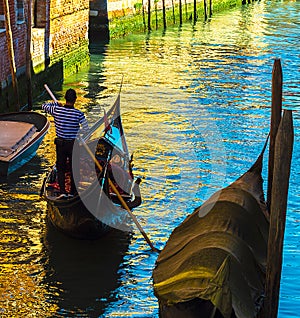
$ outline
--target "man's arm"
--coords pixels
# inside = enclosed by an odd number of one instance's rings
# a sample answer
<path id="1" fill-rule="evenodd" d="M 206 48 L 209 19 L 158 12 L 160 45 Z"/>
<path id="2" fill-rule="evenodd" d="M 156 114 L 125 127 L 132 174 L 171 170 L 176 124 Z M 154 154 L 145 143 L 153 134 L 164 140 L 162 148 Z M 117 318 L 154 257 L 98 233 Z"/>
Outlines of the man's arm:
<path id="1" fill-rule="evenodd" d="M 57 106 L 59 106 L 59 103 L 57 102 L 47 102 L 49 103 L 44 103 L 42 106 L 42 108 L 45 112 L 50 114 L 53 115 L 54 111 Z"/>
<path id="2" fill-rule="evenodd" d="M 85 133 L 89 130 L 89 126 L 85 116 L 82 112 L 82 115 L 80 119 L 80 123 L 83 133 Z"/>

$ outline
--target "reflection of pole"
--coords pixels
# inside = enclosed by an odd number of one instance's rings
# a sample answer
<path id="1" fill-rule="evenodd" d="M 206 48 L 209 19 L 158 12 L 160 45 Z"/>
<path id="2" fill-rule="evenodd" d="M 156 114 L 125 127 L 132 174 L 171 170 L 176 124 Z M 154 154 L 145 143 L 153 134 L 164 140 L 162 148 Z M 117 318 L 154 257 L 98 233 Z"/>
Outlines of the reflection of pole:
<path id="1" fill-rule="evenodd" d="M 271 208 L 271 200 L 273 175 L 274 163 L 275 141 L 276 136 L 280 122 L 281 118 L 282 108 L 282 71 L 281 66 L 280 59 L 275 59 L 273 67 L 272 76 L 272 93 L 271 116 L 270 140 L 269 151 L 268 174 L 267 204 L 270 210 Z"/>
<path id="2" fill-rule="evenodd" d="M 26 52 L 26 71 L 27 83 L 28 103 L 28 109 L 31 110 L 32 108 L 32 92 L 31 73 L 31 65 L 32 67 L 31 58 L 31 38 L 32 12 L 32 1 L 30 0 L 26 0 L 28 1 L 27 13 L 27 33 Z"/>
<path id="3" fill-rule="evenodd" d="M 293 147 L 294 134 L 293 130 L 292 111 L 288 110 L 285 110 L 279 126 L 275 142 L 274 165 L 270 217 L 270 224 L 268 246 L 265 295 L 263 314 L 261 317 L 273 318 L 277 318 L 280 288 L 280 284 L 282 267 L 282 259 L 284 236 L 286 220 L 286 213 L 288 193 L 291 163 Z"/>
<path id="4" fill-rule="evenodd" d="M 18 88 L 18 84 L 16 74 L 16 70 L 14 54 L 13 43 L 12 31 L 11 29 L 10 16 L 9 5 L 8 0 L 3 0 L 4 10 L 5 19 L 6 33 L 8 51 L 10 66 L 11 73 L 12 79 L 12 83 L 14 91 L 15 96 L 17 100 L 16 101 L 15 109 L 17 112 L 20 108 L 19 97 Z"/>

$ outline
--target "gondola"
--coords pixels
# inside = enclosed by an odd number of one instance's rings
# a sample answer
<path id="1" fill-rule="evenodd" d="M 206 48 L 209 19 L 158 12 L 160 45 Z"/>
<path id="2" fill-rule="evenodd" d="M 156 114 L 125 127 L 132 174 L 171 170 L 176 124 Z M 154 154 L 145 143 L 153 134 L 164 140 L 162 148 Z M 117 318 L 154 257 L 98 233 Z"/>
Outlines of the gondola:
<path id="1" fill-rule="evenodd" d="M 78 138 L 74 145 L 73 155 L 79 158 L 77 168 L 71 167 L 77 189 L 77 193 L 73 196 L 69 195 L 64 198 L 58 198 L 59 189 L 55 164 L 44 180 L 40 195 L 47 201 L 47 217 L 56 228 L 69 236 L 80 239 L 98 239 L 114 228 L 125 230 L 129 230 L 128 213 L 121 204 L 118 194 L 120 195 L 130 210 L 141 204 L 141 196 L 139 187 L 140 179 L 135 180 L 132 169 L 132 158 L 129 154 L 122 125 L 120 111 L 120 93 L 111 109 L 84 135 Z M 70 189 L 70 173 L 66 171 L 66 190 Z M 110 181 L 117 189 L 117 193 L 111 188 Z"/>
<path id="2" fill-rule="evenodd" d="M 207 318 L 257 318 L 262 306 L 264 294 L 269 224 L 269 215 L 263 192 L 262 168 L 263 154 L 266 144 L 263 151 L 250 169 L 230 185 L 215 193 L 180 224 L 172 233 L 164 248 L 158 257 L 153 272 L 153 278 L 154 292 L 159 302 L 159 313 L 162 318 L 170 317 L 175 318 L 181 317 L 188 318 L 196 317 Z"/>
<path id="3" fill-rule="evenodd" d="M 42 141 L 50 126 L 50 123 L 44 115 L 31 111 L 23 111 L 21 112 L 16 112 L 0 114 L 0 175 L 3 176 L 7 176 L 21 167 L 34 157 Z"/>

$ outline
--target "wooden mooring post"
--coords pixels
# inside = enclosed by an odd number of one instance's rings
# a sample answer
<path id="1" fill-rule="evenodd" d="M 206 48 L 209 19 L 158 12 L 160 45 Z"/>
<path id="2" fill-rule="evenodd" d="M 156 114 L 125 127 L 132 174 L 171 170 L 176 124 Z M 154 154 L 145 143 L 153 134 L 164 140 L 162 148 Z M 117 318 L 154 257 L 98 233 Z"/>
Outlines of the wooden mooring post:
<path id="1" fill-rule="evenodd" d="M 181 27 L 183 21 L 182 14 L 182 0 L 179 0 L 179 23 Z"/>
<path id="2" fill-rule="evenodd" d="M 16 72 L 15 58 L 14 55 L 13 38 L 10 19 L 10 15 L 9 4 L 8 0 L 3 0 L 3 4 L 5 19 L 6 35 L 8 51 L 9 60 L 12 79 L 12 83 L 14 92 L 16 98 L 15 103 L 15 107 L 14 107 L 16 111 L 19 111 L 20 107 L 19 96 L 18 84 Z"/>
<path id="3" fill-rule="evenodd" d="M 271 111 L 270 138 L 269 151 L 268 174 L 267 202 L 268 207 L 271 208 L 271 196 L 273 176 L 274 162 L 275 140 L 280 122 L 281 118 L 282 108 L 282 82 L 283 80 L 282 75 L 282 71 L 280 59 L 275 59 L 273 67 L 272 76 L 272 98 Z"/>
<path id="4" fill-rule="evenodd" d="M 163 26 L 165 30 L 167 28 L 166 17 L 166 11 L 165 0 L 162 0 L 162 4 L 163 8 L 162 7 L 163 15 Z"/>
<path id="5" fill-rule="evenodd" d="M 148 0 L 148 31 L 151 31 L 151 2 L 152 1 Z"/>
<path id="6" fill-rule="evenodd" d="M 259 317 L 262 318 L 277 318 L 278 312 L 283 253 L 283 247 L 286 218 L 286 214 L 288 193 L 291 163 L 292 157 L 294 137 L 292 110 L 284 110 L 283 117 L 279 116 L 279 125 L 276 131 L 273 153 L 272 181 L 270 191 L 271 195 L 270 210 L 270 223 L 268 243 L 265 297 L 263 307 Z M 282 74 L 279 60 L 275 60 L 274 69 L 280 70 L 277 74 L 280 78 L 272 82 L 281 83 L 277 88 L 282 88 Z M 272 90 L 272 94 L 276 94 L 276 99 L 282 95 L 282 91 Z M 277 106 L 282 104 L 277 99 Z M 278 116 L 278 108 L 276 112 Z"/>
<path id="7" fill-rule="evenodd" d="M 207 4 L 206 0 L 203 0 L 204 18 L 205 22 L 207 19 Z"/>
<path id="8" fill-rule="evenodd" d="M 193 19 L 194 25 L 197 21 L 197 0 L 194 0 L 193 4 L 194 3 L 193 11 L 194 9 L 194 21 Z"/>
<path id="9" fill-rule="evenodd" d="M 31 38 L 32 38 L 31 34 L 31 30 L 32 18 L 31 20 L 32 12 L 32 1 L 28 0 L 27 5 L 27 10 L 28 14 L 27 21 L 26 26 L 27 24 L 27 31 L 26 52 L 26 71 L 27 85 L 28 105 L 28 110 L 32 110 L 33 103 L 32 94 L 32 81 L 31 72 L 32 68 L 31 47 Z"/>

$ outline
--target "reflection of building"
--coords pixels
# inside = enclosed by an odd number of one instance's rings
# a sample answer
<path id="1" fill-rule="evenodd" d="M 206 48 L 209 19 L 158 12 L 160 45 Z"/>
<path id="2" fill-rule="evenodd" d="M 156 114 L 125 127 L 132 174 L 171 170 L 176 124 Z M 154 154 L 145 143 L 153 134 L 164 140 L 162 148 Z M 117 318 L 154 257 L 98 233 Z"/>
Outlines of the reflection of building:
<path id="1" fill-rule="evenodd" d="M 17 75 L 24 73 L 26 68 L 27 63 L 30 63 L 30 54 L 26 59 L 27 39 L 32 39 L 28 42 L 31 47 L 31 53 L 32 65 L 36 73 L 40 72 L 48 66 L 54 65 L 58 62 L 63 64 L 68 59 L 69 55 L 73 55 L 79 52 L 80 57 L 88 56 L 88 30 L 89 8 L 89 0 L 33 0 L 29 1 L 21 0 L 4 0 L 0 2 L 0 83 L 1 81 L 0 96 L 2 89 L 10 84 L 12 75 L 10 61 L 14 60 Z M 27 2 L 28 3 L 33 2 L 29 11 Z M 76 62 L 72 61 L 72 66 L 76 68 Z M 6 19 L 7 13 L 9 8 L 9 19 Z M 26 27 L 29 21 L 31 28 Z M 27 14 L 31 9 L 31 15 Z M 78 64 L 80 59 L 77 58 Z"/>

